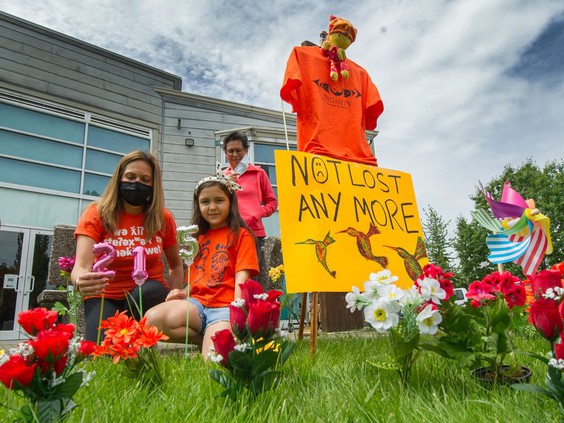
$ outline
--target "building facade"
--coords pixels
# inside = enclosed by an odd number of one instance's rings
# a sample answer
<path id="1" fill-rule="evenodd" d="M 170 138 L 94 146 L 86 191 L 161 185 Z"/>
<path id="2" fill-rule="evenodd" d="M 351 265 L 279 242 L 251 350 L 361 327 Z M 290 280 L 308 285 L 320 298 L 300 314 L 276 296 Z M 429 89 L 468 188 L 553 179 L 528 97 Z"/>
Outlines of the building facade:
<path id="1" fill-rule="evenodd" d="M 180 77 L 12 16 L 0 12 L 0 339 L 16 339 L 21 336 L 15 317 L 19 311 L 35 306 L 36 295 L 48 286 L 47 273 L 53 226 L 59 224 L 75 225 L 85 206 L 99 197 L 122 156 L 135 149 L 151 150 L 158 156 L 162 166 L 166 203 L 180 226 L 189 224 L 192 211 L 192 195 L 196 182 L 214 171 L 216 161 L 226 162 L 220 147 L 222 139 L 233 130 L 239 130 L 249 135 L 251 160 L 266 169 L 275 188 L 274 149 L 295 148 L 295 117 L 286 116 L 289 127 L 285 129 L 281 112 L 181 92 L 182 82 Z M 277 213 L 265 222 L 268 235 L 278 235 Z"/>

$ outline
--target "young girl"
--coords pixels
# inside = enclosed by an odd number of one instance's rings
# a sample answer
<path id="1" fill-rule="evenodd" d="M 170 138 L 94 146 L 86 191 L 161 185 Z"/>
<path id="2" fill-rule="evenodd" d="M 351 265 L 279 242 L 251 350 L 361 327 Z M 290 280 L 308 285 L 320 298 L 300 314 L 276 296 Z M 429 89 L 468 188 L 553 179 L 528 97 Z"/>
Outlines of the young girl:
<path id="1" fill-rule="evenodd" d="M 230 328 L 229 304 L 241 296 L 240 284 L 259 273 L 259 269 L 254 236 L 239 215 L 235 190 L 242 189 L 237 184 L 220 174 L 205 178 L 198 183 L 194 193 L 193 223 L 198 225 L 199 230 L 196 235 L 200 249 L 190 269 L 190 286 L 183 290 L 172 289 L 164 302 L 154 307 L 146 313 L 148 323 L 156 326 L 174 342 L 185 343 L 187 306 L 189 310 L 189 340 L 202 344 L 202 356 L 207 360 L 208 352 L 213 343 L 211 338 L 217 331 Z"/>

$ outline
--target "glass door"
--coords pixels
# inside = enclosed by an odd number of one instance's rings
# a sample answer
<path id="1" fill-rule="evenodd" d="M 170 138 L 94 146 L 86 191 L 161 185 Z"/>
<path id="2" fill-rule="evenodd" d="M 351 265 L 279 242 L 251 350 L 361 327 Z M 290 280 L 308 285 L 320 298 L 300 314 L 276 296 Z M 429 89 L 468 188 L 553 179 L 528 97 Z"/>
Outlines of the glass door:
<path id="1" fill-rule="evenodd" d="M 2 226 L 0 230 L 0 340 L 13 340 L 25 338 L 17 323 L 17 316 L 20 312 L 37 306 L 37 295 L 46 288 L 50 252 L 53 232 L 33 229 Z"/>

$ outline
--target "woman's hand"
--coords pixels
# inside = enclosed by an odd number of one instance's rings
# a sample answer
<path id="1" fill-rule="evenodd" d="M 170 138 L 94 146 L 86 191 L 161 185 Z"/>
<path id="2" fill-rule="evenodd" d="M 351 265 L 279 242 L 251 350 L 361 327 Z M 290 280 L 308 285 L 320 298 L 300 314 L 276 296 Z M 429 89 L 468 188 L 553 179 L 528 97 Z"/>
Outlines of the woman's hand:
<path id="1" fill-rule="evenodd" d="M 104 293 L 105 289 L 109 282 L 109 279 L 100 275 L 99 273 L 93 272 L 88 272 L 90 273 L 85 273 L 78 277 L 74 284 L 77 291 L 86 296 L 100 295 Z"/>
<path id="2" fill-rule="evenodd" d="M 177 289 L 172 289 L 168 294 L 165 300 L 166 301 L 176 300 L 178 299 L 183 300 L 181 299 L 186 299 L 187 297 L 185 290 Z"/>

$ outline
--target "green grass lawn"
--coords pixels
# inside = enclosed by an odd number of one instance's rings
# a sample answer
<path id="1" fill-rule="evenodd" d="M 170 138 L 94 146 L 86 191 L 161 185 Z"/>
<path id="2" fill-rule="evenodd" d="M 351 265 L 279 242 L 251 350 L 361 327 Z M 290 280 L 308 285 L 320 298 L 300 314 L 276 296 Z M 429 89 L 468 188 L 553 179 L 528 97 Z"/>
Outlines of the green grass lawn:
<path id="1" fill-rule="evenodd" d="M 95 370 L 96 374 L 89 386 L 81 388 L 74 399 L 78 405 L 67 422 L 285 422 L 473 422 L 560 422 L 562 416 L 556 403 L 546 397 L 517 391 L 507 387 L 485 389 L 473 380 L 468 370 L 457 368 L 452 363 L 427 352 L 422 354 L 413 371 L 409 388 L 402 388 L 396 373 L 372 367 L 366 360 L 376 360 L 387 348 L 387 338 L 382 336 L 349 336 L 342 337 L 319 337 L 317 352 L 312 358 L 309 353 L 309 340 L 302 341 L 283 369 L 284 377 L 277 390 L 264 393 L 255 398 L 243 396 L 235 402 L 219 397 L 222 387 L 209 377 L 208 371 L 214 364 L 203 362 L 200 355 L 185 360 L 180 353 L 169 353 L 163 357 L 165 382 L 160 390 L 149 391 L 138 385 L 136 381 L 123 376 L 121 365 L 113 365 L 109 360 L 99 359 L 86 363 L 87 370 Z M 545 353 L 549 344 L 535 335 L 528 339 L 519 341 L 518 348 Z M 545 376 L 543 364 L 523 355 L 523 363 L 533 370 L 532 383 L 542 384 Z M 21 400 L 5 389 L 0 389 L 0 402 L 16 408 L 22 404 Z M 0 411 L 0 421 L 14 421 L 18 414 L 14 411 L 2 407 Z"/>

